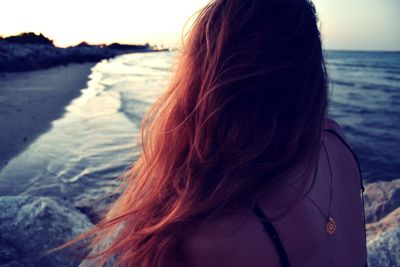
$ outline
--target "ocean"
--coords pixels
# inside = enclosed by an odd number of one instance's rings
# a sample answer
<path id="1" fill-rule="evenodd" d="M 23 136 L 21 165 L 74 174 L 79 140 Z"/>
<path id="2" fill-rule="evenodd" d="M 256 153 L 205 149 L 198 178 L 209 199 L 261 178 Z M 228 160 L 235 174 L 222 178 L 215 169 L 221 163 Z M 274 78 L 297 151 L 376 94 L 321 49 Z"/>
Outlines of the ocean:
<path id="1" fill-rule="evenodd" d="M 140 122 L 144 114 L 168 85 L 174 60 L 174 52 L 128 54 L 100 62 L 92 69 L 87 88 L 82 89 L 82 94 L 68 106 L 63 117 L 53 122 L 51 129 L 37 139 L 23 152 L 13 159 L 0 171 L 0 195 L 54 195 L 71 201 L 76 205 L 89 202 L 102 196 L 114 188 L 118 183 L 116 179 L 135 161 L 139 152 L 139 134 Z M 329 114 L 342 125 L 349 142 L 359 157 L 364 181 L 369 182 L 399 178 L 400 172 L 400 53 L 326 51 L 326 58 L 330 80 L 330 91 L 331 97 Z"/>
<path id="2" fill-rule="evenodd" d="M 330 116 L 340 123 L 349 142 L 359 159 L 361 167 L 363 179 L 367 182 L 383 180 L 391 180 L 400 177 L 400 53 L 378 52 L 356 52 L 328 51 L 325 56 L 330 78 L 330 85 L 331 101 L 329 111 Z"/>

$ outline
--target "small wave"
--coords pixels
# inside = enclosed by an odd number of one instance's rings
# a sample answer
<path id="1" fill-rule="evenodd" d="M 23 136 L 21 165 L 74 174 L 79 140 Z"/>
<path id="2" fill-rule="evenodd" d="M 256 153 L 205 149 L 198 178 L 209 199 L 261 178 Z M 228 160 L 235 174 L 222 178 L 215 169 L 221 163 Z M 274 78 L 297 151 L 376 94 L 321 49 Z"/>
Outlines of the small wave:
<path id="1" fill-rule="evenodd" d="M 388 80 L 399 81 L 400 81 L 400 77 L 390 76 L 385 76 L 384 78 Z M 399 73 L 400 75 L 400 72 Z"/>
<path id="2" fill-rule="evenodd" d="M 369 67 L 368 65 L 364 64 L 357 64 L 341 63 L 337 62 L 335 63 L 328 63 L 328 66 L 346 67 L 349 68 L 365 68 Z"/>
<path id="3" fill-rule="evenodd" d="M 400 75 L 400 70 L 386 70 L 385 73 L 390 74 Z"/>
<path id="4" fill-rule="evenodd" d="M 158 67 L 150 67 L 152 70 L 163 71 L 167 72 L 172 71 L 168 68 Z"/>
<path id="5" fill-rule="evenodd" d="M 363 84 L 365 85 L 361 85 L 362 90 L 363 89 L 370 90 L 374 90 L 386 92 L 391 92 L 398 91 L 398 88 L 393 87 L 391 86 L 380 84 Z"/>
<path id="6" fill-rule="evenodd" d="M 338 80 L 333 80 L 333 82 L 334 84 L 346 86 L 353 87 L 355 86 L 355 83 L 351 82 L 347 82 Z"/>
<path id="7" fill-rule="evenodd" d="M 400 68 L 399 66 L 374 64 L 370 64 L 366 63 L 367 64 L 357 63 L 349 63 L 333 62 L 329 63 L 328 61 L 328 66 L 332 66 L 350 68 L 354 68 L 365 69 L 369 68 L 376 69 L 381 69 L 389 71 L 394 71 L 397 73 L 399 73 L 400 72 Z"/>
<path id="8" fill-rule="evenodd" d="M 101 179 L 104 180 L 110 180 L 115 179 L 121 175 L 127 168 L 127 164 L 116 164 L 113 166 L 108 166 L 106 161 L 96 168 L 84 167 L 76 167 L 76 169 L 81 170 L 77 174 L 60 177 L 59 178 L 62 183 L 67 184 L 76 183 L 84 181 L 88 181 L 92 179 L 97 180 Z"/>
<path id="9" fill-rule="evenodd" d="M 152 104 L 143 100 L 137 99 L 128 98 L 123 96 L 121 99 L 122 99 L 121 104 L 119 111 L 125 115 L 128 119 L 135 123 L 140 123 L 142 120 L 144 115 L 151 105 Z"/>
<path id="10" fill-rule="evenodd" d="M 130 67 L 128 66 L 133 66 L 137 65 L 137 62 L 123 62 L 123 65 L 127 66 Z"/>

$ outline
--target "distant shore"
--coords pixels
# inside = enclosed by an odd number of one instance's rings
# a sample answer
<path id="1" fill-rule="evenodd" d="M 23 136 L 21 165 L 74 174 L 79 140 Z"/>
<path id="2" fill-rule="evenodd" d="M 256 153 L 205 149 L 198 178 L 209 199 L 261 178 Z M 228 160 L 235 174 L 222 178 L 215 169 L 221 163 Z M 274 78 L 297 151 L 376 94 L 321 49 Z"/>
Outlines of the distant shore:
<path id="1" fill-rule="evenodd" d="M 80 94 L 80 90 L 86 87 L 91 70 L 95 63 L 86 63 L 80 64 L 74 63 L 66 66 L 60 66 L 44 70 L 39 70 L 20 73 L 0 73 L 0 170 L 7 164 L 9 160 L 20 153 L 40 135 L 50 128 L 52 121 L 60 117 L 64 112 L 67 105 Z"/>
<path id="2" fill-rule="evenodd" d="M 169 50 L 160 46 L 152 46 L 149 44 L 124 44 L 114 43 L 109 45 L 101 44 L 93 45 L 83 42 L 75 46 L 65 48 L 61 48 L 54 45 L 53 41 L 41 34 L 37 35 L 33 33 L 22 33 L 22 34 L 5 38 L 0 38 L 0 72 L 15 72 L 45 69 L 61 65 L 65 65 L 71 63 L 98 62 L 104 59 L 112 58 L 122 54 L 140 52 L 155 52 Z"/>

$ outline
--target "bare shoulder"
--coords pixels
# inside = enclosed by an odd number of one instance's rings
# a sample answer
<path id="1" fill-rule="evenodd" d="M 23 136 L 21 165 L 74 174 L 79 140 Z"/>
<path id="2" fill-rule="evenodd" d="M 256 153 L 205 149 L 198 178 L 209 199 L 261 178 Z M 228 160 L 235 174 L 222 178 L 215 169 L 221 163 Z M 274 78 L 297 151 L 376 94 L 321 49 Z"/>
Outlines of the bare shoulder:
<path id="1" fill-rule="evenodd" d="M 234 215 L 224 216 L 197 229 L 193 229 L 183 242 L 183 247 L 186 260 L 189 266 L 195 267 L 200 266 L 207 266 L 211 267 L 218 266 L 230 266 L 234 267 L 245 266 L 252 266 L 256 267 L 260 266 L 279 266 L 279 259 L 272 242 L 268 236 L 264 231 L 261 223 L 251 214 L 244 213 Z"/>
<path id="2" fill-rule="evenodd" d="M 340 135 L 344 140 L 345 138 L 345 136 L 342 127 L 334 120 L 330 118 L 326 118 L 324 122 L 324 130 L 331 130 L 335 132 Z"/>
<path id="3" fill-rule="evenodd" d="M 348 153 L 352 157 L 350 150 L 351 150 L 350 146 L 346 138 L 343 130 L 341 126 L 335 121 L 333 119 L 327 118 L 324 123 L 324 130 L 327 130 L 323 136 L 324 140 L 329 142 L 329 140 L 331 144 L 335 144 L 336 147 L 341 147 L 343 151 Z M 343 148 L 346 147 L 348 148 Z"/>
<path id="4" fill-rule="evenodd" d="M 346 179 L 347 183 L 353 180 L 355 188 L 359 188 L 359 184 L 360 175 L 355 155 L 349 143 L 345 137 L 343 130 L 337 122 L 331 119 L 327 119 L 325 122 L 324 129 L 333 131 L 336 135 L 331 133 L 327 132 L 323 135 L 324 145 L 325 143 L 334 168 L 336 168 L 335 173 L 341 173 L 340 177 L 349 177 L 349 175 L 353 177 L 359 177 L 358 179 Z M 337 135 L 340 137 L 339 139 Z"/>

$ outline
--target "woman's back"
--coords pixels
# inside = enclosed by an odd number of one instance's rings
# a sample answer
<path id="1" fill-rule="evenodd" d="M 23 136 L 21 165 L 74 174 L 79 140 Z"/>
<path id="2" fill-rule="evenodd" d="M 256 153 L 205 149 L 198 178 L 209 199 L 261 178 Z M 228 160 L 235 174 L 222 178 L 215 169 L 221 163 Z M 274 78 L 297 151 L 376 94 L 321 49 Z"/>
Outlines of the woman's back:
<path id="1" fill-rule="evenodd" d="M 340 138 L 341 133 L 338 126 L 331 122 L 328 127 L 335 132 L 325 131 L 322 136 L 328 157 L 322 144 L 314 186 L 312 183 L 313 177 L 308 177 L 308 183 L 305 188 L 310 190 L 306 197 L 301 197 L 284 217 L 274 220 L 273 218 L 279 215 L 283 207 L 290 204 L 298 195 L 297 187 L 300 183 L 295 175 L 278 184 L 262 196 L 257 205 L 270 220 L 278 235 L 291 266 L 364 266 L 366 262 L 365 232 L 360 179 L 358 167 L 353 155 Z M 258 217 L 251 213 L 244 211 L 234 215 L 221 217 L 217 220 L 198 229 L 193 229 L 193 235 L 189 236 L 185 244 L 186 259 L 190 266 L 283 266 L 278 251 L 271 238 L 263 228 L 262 223 Z M 336 229 L 333 235 L 328 234 L 326 226 L 330 199 L 330 178 L 329 163 L 332 171 L 332 198 L 331 217 L 336 221 Z"/>
<path id="2" fill-rule="evenodd" d="M 308 0 L 213 0 L 201 10 L 186 38 L 174 75 L 167 90 L 143 118 L 141 136 L 143 152 L 124 177 L 121 196 L 113 203 L 108 214 L 90 234 L 95 233 L 94 246 L 118 232 L 115 238 L 99 257 L 100 263 L 116 255 L 117 266 L 177 266 L 181 259 L 186 266 L 281 266 L 278 255 L 279 241 L 273 243 L 264 228 L 261 218 L 263 213 L 270 219 L 279 236 L 282 244 L 279 255 L 286 254 L 292 266 L 356 266 L 365 261 L 365 242 L 360 193 L 360 179 L 354 159 L 344 144 L 332 133 L 321 133 L 327 112 L 328 98 L 328 82 L 315 6 Z M 308 188 L 294 182 L 299 178 L 312 184 L 313 179 L 312 168 L 317 169 L 315 183 L 307 197 L 297 198 L 299 194 L 294 187 L 303 190 Z M 329 216 L 336 220 L 337 228 L 333 235 L 327 234 L 326 225 Z M 285 217 L 276 218 L 284 208 L 295 204 Z M 251 212 L 255 199 L 260 209 L 255 213 Z M 331 215 L 329 213 L 330 191 L 333 188 Z M 332 184 L 328 163 L 328 156 L 331 162 Z M 320 143 L 322 139 L 328 153 Z"/>

